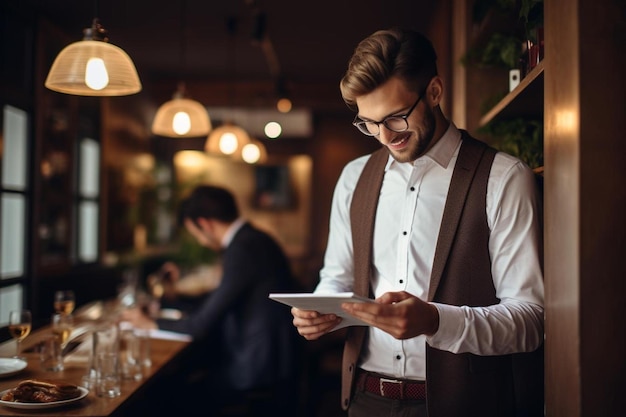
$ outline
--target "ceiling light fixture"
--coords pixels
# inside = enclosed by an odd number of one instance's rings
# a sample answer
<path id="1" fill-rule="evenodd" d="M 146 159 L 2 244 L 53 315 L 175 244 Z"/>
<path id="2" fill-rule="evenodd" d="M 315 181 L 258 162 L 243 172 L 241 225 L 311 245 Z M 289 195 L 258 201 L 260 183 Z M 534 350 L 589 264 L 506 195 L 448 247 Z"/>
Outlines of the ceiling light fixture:
<path id="1" fill-rule="evenodd" d="M 277 110 L 282 113 L 287 113 L 291 111 L 292 107 L 292 102 L 290 99 L 288 94 L 285 80 L 283 76 L 279 76 L 276 81 L 276 94 L 278 98 L 276 105 Z"/>
<path id="2" fill-rule="evenodd" d="M 271 139 L 275 139 L 279 137 L 281 135 L 282 131 L 282 127 L 279 122 L 271 121 L 266 124 L 264 128 L 264 132 L 267 137 Z"/>
<path id="3" fill-rule="evenodd" d="M 95 17 L 90 28 L 84 29 L 84 37 L 82 41 L 75 42 L 65 47 L 56 57 L 46 78 L 45 85 L 48 89 L 66 94 L 86 96 L 122 96 L 138 93 L 142 88 L 134 63 L 125 51 L 118 47 L 109 43 L 106 31 Z"/>
<path id="4" fill-rule="evenodd" d="M 241 159 L 241 151 L 244 146 L 252 142 L 248 133 L 242 128 L 236 125 L 230 120 L 226 120 L 224 124 L 211 132 L 205 143 L 205 148 L 206 152 L 214 154 L 231 156 L 236 159 Z M 229 60 L 233 70 L 234 77 L 236 78 L 235 51 L 235 46 L 234 37 L 237 29 L 238 21 L 234 16 L 227 19 L 227 28 L 229 36 L 229 40 L 231 44 L 229 48 L 230 55 Z M 231 80 L 230 87 L 230 99 L 232 100 L 234 93 L 234 85 Z"/>
<path id="5" fill-rule="evenodd" d="M 249 164 L 264 163 L 267 159 L 267 151 L 263 143 L 256 139 L 251 138 L 251 143 L 244 145 L 241 150 L 241 157 L 243 161 Z"/>
<path id="6" fill-rule="evenodd" d="M 152 126 L 152 133 L 156 135 L 175 138 L 192 137 L 198 137 L 207 135 L 211 130 L 211 122 L 206 108 L 200 103 L 196 101 L 185 97 L 185 84 L 180 82 L 177 90 L 172 99 L 161 105 L 157 111 Z"/>
<path id="7" fill-rule="evenodd" d="M 172 100 L 168 101 L 160 106 L 153 121 L 152 128 L 152 133 L 156 135 L 175 138 L 196 137 L 205 136 L 210 132 L 212 127 L 209 115 L 205 107 L 200 103 L 187 97 L 184 83 L 180 82 L 176 91 L 173 96 Z M 181 2 L 180 19 L 180 57 L 181 73 L 184 72 L 186 52 L 186 45 L 184 33 L 185 28 L 186 8 L 186 1 Z"/>
<path id="8" fill-rule="evenodd" d="M 236 157 L 244 146 L 251 143 L 251 139 L 247 132 L 242 128 L 230 122 L 225 122 L 223 125 L 218 127 L 211 132 L 207 139 L 205 146 L 206 152 L 213 154 L 218 154 Z"/>

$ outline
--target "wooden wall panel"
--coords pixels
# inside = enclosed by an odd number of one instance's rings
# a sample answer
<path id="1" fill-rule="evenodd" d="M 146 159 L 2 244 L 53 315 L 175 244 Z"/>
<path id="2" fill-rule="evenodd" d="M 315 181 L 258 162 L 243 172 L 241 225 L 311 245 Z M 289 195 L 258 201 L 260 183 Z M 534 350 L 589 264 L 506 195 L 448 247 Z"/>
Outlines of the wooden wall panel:
<path id="1" fill-rule="evenodd" d="M 546 293 L 546 416 L 621 416 L 626 408 L 625 359 L 626 343 L 623 320 L 623 299 L 626 292 L 624 254 L 626 246 L 626 190 L 622 183 L 626 175 L 624 131 L 626 127 L 624 102 L 626 61 L 624 54 L 626 3 L 609 0 L 546 1 L 545 133 Z"/>
<path id="2" fill-rule="evenodd" d="M 569 417 L 580 415 L 580 349 L 579 308 L 580 299 L 578 258 L 580 238 L 579 211 L 580 191 L 578 182 L 580 175 L 580 124 L 579 91 L 580 75 L 578 69 L 578 44 L 577 40 L 579 16 L 575 4 L 560 1 L 547 3 L 545 11 L 546 26 L 545 33 L 545 83 L 544 87 L 545 171 L 544 181 L 545 243 L 546 327 L 546 403 L 547 415 Z"/>

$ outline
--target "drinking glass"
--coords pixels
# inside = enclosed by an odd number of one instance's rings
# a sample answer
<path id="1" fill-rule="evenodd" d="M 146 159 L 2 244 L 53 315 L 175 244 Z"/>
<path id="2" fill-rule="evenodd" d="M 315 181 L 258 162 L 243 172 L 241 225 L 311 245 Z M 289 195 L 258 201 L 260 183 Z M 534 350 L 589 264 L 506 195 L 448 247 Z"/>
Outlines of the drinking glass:
<path id="1" fill-rule="evenodd" d="M 23 359 L 21 356 L 21 343 L 30 333 L 32 325 L 32 316 L 30 311 L 23 309 L 24 310 L 11 311 L 9 319 L 9 331 L 11 335 L 16 341 L 16 353 L 15 358 Z"/>
<path id="2" fill-rule="evenodd" d="M 54 308 L 57 313 L 62 314 L 68 315 L 72 313 L 75 307 L 75 296 L 73 290 L 60 290 L 55 292 L 54 297 Z"/>
<path id="3" fill-rule="evenodd" d="M 52 315 L 52 331 L 53 335 L 57 338 L 61 346 L 61 348 L 65 348 L 72 332 L 74 323 L 72 314 L 61 314 L 57 313 Z"/>

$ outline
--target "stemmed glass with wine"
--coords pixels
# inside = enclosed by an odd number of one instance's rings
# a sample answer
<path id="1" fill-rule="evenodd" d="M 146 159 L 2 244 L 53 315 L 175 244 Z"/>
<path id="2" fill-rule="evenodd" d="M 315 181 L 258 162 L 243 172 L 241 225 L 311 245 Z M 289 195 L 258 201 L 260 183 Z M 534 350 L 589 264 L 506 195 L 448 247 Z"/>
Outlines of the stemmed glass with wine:
<path id="1" fill-rule="evenodd" d="M 65 348 L 69 340 L 74 325 L 73 318 L 72 314 L 63 314 L 55 313 L 52 317 L 52 333 L 59 343 L 62 349 Z"/>
<path id="2" fill-rule="evenodd" d="M 16 341 L 16 351 L 15 358 L 24 359 L 21 355 L 21 342 L 30 334 L 32 326 L 32 316 L 29 310 L 22 309 L 22 310 L 11 311 L 9 318 L 9 331 L 11 335 Z"/>
<path id="3" fill-rule="evenodd" d="M 53 335 L 59 344 L 62 350 L 64 350 L 70 338 L 74 325 L 74 320 L 72 314 L 75 307 L 75 296 L 73 290 L 57 290 L 54 295 L 54 306 L 55 314 L 53 314 L 51 326 Z"/>
<path id="4" fill-rule="evenodd" d="M 75 296 L 73 290 L 60 290 L 55 292 L 54 297 L 54 308 L 57 314 L 70 315 L 73 311 L 75 307 Z"/>

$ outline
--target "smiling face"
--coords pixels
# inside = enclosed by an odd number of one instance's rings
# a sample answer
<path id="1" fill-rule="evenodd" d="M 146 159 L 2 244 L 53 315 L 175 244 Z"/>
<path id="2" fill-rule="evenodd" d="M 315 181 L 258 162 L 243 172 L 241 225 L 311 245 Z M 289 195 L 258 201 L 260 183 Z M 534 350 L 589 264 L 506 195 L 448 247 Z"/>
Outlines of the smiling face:
<path id="1" fill-rule="evenodd" d="M 441 80 L 437 76 L 430 81 L 425 93 L 407 119 L 409 129 L 399 133 L 390 130 L 380 123 L 380 132 L 376 137 L 379 142 L 387 147 L 392 156 L 399 162 L 412 162 L 427 152 L 441 135 L 445 129 L 439 122 L 440 111 L 438 107 L 441 95 Z M 356 98 L 360 119 L 372 121 L 380 121 L 390 116 L 398 116 L 406 114 L 419 97 L 418 93 L 408 89 L 405 83 L 399 78 L 393 77 L 371 92 Z"/>

